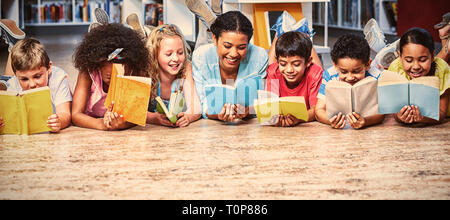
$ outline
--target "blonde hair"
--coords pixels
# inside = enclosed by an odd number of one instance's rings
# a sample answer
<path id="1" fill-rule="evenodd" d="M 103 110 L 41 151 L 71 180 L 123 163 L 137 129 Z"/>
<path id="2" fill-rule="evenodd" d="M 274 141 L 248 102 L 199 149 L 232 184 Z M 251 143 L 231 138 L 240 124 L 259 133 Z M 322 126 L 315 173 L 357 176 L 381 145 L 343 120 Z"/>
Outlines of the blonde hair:
<path id="1" fill-rule="evenodd" d="M 177 79 L 181 78 L 185 78 L 185 68 L 190 59 L 190 49 L 187 44 L 185 39 L 179 28 L 175 25 L 171 24 L 163 24 L 153 29 L 150 34 L 147 40 L 147 46 L 150 52 L 150 59 L 149 74 L 153 84 L 151 94 L 151 100 L 153 100 L 157 95 L 158 84 L 160 80 L 159 76 L 160 70 L 158 59 L 158 55 L 160 50 L 160 44 L 163 39 L 171 37 L 180 37 L 183 43 L 185 58 L 182 67 L 179 72 L 176 76 Z"/>
<path id="2" fill-rule="evenodd" d="M 26 38 L 26 39 L 18 41 L 13 47 L 11 51 L 11 63 L 14 74 L 17 71 L 22 71 L 33 70 L 38 69 L 42 67 L 46 67 L 48 69 L 50 66 L 50 60 L 45 50 L 43 45 L 37 40 L 33 38 Z"/>

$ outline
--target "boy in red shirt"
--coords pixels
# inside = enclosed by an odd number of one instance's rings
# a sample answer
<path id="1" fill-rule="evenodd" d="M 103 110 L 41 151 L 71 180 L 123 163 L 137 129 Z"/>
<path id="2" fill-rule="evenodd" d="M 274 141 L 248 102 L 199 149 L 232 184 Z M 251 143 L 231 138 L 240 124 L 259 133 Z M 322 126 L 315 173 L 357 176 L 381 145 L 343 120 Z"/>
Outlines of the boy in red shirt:
<path id="1" fill-rule="evenodd" d="M 306 34 L 299 32 L 287 32 L 277 39 L 275 50 L 276 61 L 268 66 L 268 71 L 266 89 L 282 97 L 287 96 L 302 96 L 305 98 L 309 121 L 315 120 L 314 110 L 317 100 L 317 95 L 321 84 L 323 71 L 322 67 L 312 62 L 311 52 L 312 48 L 312 43 Z M 297 125 L 305 121 L 298 119 L 291 115 L 284 116 L 280 114 L 274 122 L 274 126 L 280 126 L 284 127 Z"/>

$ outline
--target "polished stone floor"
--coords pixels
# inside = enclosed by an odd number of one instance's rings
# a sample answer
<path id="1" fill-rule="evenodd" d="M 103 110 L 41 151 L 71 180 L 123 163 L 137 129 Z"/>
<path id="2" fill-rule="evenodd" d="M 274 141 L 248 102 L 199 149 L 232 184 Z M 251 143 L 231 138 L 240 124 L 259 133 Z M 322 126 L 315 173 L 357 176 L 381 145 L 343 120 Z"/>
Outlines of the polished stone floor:
<path id="1" fill-rule="evenodd" d="M 227 199 L 391 199 L 450 199 L 450 123 L 420 128 L 403 127 L 390 118 L 382 125 L 360 130 L 336 130 L 317 122 L 305 124 L 292 128 L 277 128 L 258 125 L 254 120 L 238 125 L 227 125 L 211 120 L 200 120 L 186 128 L 176 129 L 151 125 L 115 132 L 96 131 L 72 126 L 58 134 L 40 134 L 28 136 L 0 135 L 0 199 Z"/>

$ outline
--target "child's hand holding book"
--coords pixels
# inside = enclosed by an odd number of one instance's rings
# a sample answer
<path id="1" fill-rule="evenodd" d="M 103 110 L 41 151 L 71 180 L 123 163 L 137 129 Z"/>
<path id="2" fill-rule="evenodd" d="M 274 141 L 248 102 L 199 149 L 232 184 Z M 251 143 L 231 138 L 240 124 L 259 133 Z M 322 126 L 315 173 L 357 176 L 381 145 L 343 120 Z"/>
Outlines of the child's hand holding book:
<path id="1" fill-rule="evenodd" d="M 126 122 L 123 117 L 123 115 L 119 115 L 117 112 L 113 112 L 114 102 L 112 102 L 105 114 L 103 118 L 103 120 L 105 127 L 109 130 L 118 130 L 126 126 Z"/>
<path id="2" fill-rule="evenodd" d="M 305 122 L 304 120 L 298 119 L 294 116 L 290 114 L 285 115 L 287 116 L 281 115 L 277 115 L 273 116 L 270 122 L 270 124 L 271 124 L 276 127 L 290 127 L 295 126 L 303 122 Z"/>
<path id="3" fill-rule="evenodd" d="M 358 114 L 359 113 L 353 112 L 346 115 L 346 119 L 350 126 L 355 129 L 359 129 L 363 127 L 366 123 L 366 122 L 365 118 Z"/>
<path id="4" fill-rule="evenodd" d="M 61 130 L 61 121 L 57 114 L 52 114 L 52 115 L 48 117 L 47 124 L 47 126 L 51 129 L 50 132 L 57 133 Z"/>

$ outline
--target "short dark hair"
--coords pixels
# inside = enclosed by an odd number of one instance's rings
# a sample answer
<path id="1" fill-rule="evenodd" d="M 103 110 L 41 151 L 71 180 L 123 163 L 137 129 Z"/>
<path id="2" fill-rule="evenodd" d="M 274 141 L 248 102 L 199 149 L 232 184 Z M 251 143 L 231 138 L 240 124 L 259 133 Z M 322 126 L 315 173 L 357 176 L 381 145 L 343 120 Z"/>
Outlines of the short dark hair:
<path id="1" fill-rule="evenodd" d="M 210 29 L 213 35 L 218 39 L 223 32 L 227 32 L 229 31 L 242 33 L 248 36 L 248 40 L 249 42 L 253 35 L 253 28 L 252 24 L 248 18 L 240 12 L 238 11 L 229 11 L 217 17 L 216 19 L 211 26 Z"/>
<path id="2" fill-rule="evenodd" d="M 302 57 L 307 61 L 311 55 L 312 43 L 308 36 L 301 32 L 295 32 L 291 31 L 283 34 L 277 41 L 275 47 L 276 58 L 280 57 L 280 56 L 284 57 L 289 56 L 298 56 Z"/>
<path id="3" fill-rule="evenodd" d="M 363 36 L 354 34 L 345 34 L 338 38 L 332 49 L 331 54 L 332 61 L 336 64 L 338 63 L 338 59 L 344 58 L 348 58 L 361 60 L 364 64 L 368 64 L 370 57 L 370 49 L 369 45 Z"/>

